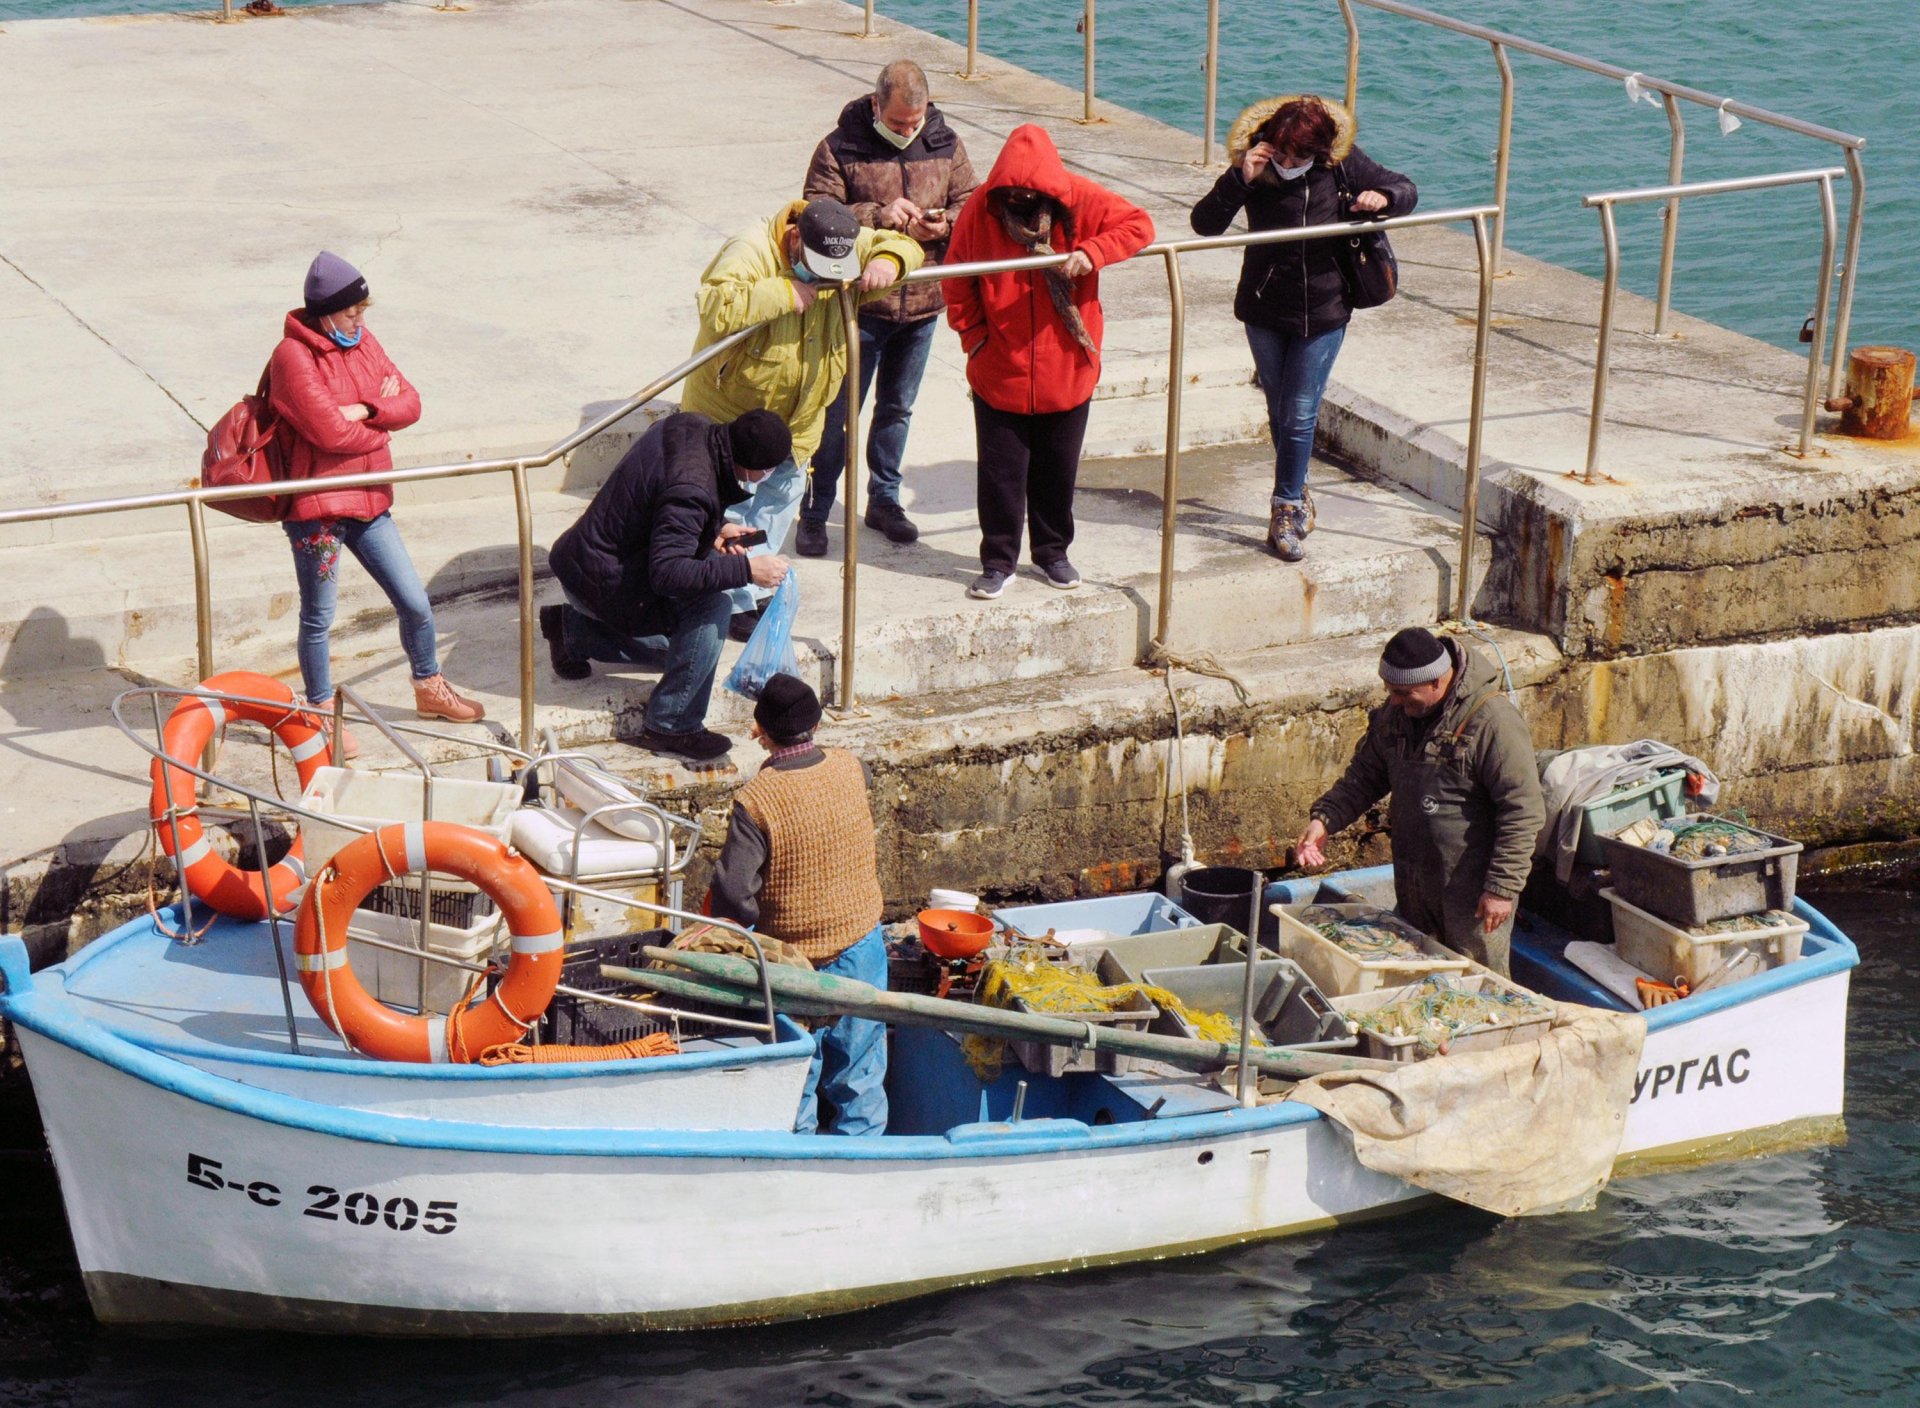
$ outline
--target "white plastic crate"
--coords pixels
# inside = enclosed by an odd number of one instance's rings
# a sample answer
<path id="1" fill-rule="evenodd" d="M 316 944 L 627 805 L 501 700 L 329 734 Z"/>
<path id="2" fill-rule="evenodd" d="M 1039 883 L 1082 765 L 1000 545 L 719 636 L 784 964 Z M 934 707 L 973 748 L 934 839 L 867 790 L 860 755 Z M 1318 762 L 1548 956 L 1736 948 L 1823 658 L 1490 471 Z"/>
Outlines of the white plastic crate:
<path id="1" fill-rule="evenodd" d="M 307 810 L 372 828 L 424 819 L 424 779 L 418 772 L 373 772 L 323 766 L 303 791 L 299 804 Z M 522 796 L 518 785 L 435 776 L 432 785 L 432 820 L 462 824 L 509 841 L 512 815 Z M 305 864 L 310 875 L 360 834 L 345 827 L 302 819 Z M 471 884 L 446 877 L 432 882 L 435 890 L 472 891 Z"/>
<path id="2" fill-rule="evenodd" d="M 1667 984 L 1682 976 L 1692 988 L 1746 951 L 1760 954 L 1769 969 L 1798 960 L 1809 924 L 1783 911 L 1767 911 L 1758 916 L 1771 921 L 1761 928 L 1708 932 L 1676 926 L 1624 900 L 1614 889 L 1604 889 L 1599 892 L 1611 904 L 1617 956 L 1648 976 Z"/>
<path id="3" fill-rule="evenodd" d="M 1297 962 L 1324 994 L 1332 997 L 1400 987 L 1435 973 L 1464 974 L 1471 962 L 1399 918 L 1372 905 L 1360 903 L 1277 905 L 1269 907 L 1279 920 L 1279 953 Z M 1371 960 L 1352 954 L 1319 932 L 1299 915 L 1308 910 L 1331 910 L 1346 918 L 1362 918 L 1394 929 L 1429 955 L 1426 959 L 1390 958 Z"/>
<path id="4" fill-rule="evenodd" d="M 1448 1054 L 1533 1041 L 1546 1034 L 1553 1019 L 1552 1007 L 1543 1000 L 1537 1012 L 1524 1012 L 1520 1020 L 1495 1022 L 1465 1029 L 1446 1042 Z M 1358 1026 L 1363 1055 L 1400 1064 L 1419 1060 L 1436 1053 L 1422 1046 L 1419 1035 L 1384 1035 Z M 1417 983 L 1395 988 L 1385 988 L 1333 998 L 1333 1009 L 1350 1018 L 1406 1000 L 1421 985 Z M 1495 991 L 1531 995 L 1523 988 L 1482 967 L 1464 974 L 1451 972 L 1430 975 L 1474 994 Z"/>
<path id="5" fill-rule="evenodd" d="M 354 974 L 372 996 L 389 1005 L 445 1014 L 465 994 L 477 974 L 388 949 L 356 941 L 356 936 L 367 936 L 416 948 L 419 941 L 418 921 L 369 910 L 356 910 L 348 927 L 348 955 Z M 496 914 L 482 919 L 464 929 L 429 923 L 427 948 L 442 957 L 483 964 L 507 937 L 502 917 Z"/>

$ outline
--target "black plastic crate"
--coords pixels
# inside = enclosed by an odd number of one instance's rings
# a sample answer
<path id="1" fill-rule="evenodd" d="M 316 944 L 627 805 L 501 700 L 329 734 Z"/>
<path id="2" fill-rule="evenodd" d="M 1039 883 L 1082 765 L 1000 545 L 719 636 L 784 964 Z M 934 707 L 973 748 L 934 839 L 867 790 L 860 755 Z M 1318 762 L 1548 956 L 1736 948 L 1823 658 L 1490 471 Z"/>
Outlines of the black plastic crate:
<path id="1" fill-rule="evenodd" d="M 480 920 L 490 917 L 497 911 L 494 901 L 485 892 L 448 890 L 435 887 L 429 893 L 429 922 L 457 929 L 467 929 Z M 419 918 L 419 884 L 417 876 L 406 880 L 387 882 L 375 887 L 361 903 L 361 908 L 414 920 Z"/>
<path id="2" fill-rule="evenodd" d="M 668 1020 L 645 1016 L 633 1010 L 557 992 L 537 1027 L 541 1044 L 582 1045 L 612 1045 L 635 1040 L 656 1032 L 672 1030 Z M 560 981 L 561 985 L 587 992 L 617 993 L 632 985 L 600 975 L 602 964 L 636 968 L 645 965 L 644 947 L 667 945 L 673 936 L 669 930 L 660 929 L 590 941 L 566 951 Z"/>

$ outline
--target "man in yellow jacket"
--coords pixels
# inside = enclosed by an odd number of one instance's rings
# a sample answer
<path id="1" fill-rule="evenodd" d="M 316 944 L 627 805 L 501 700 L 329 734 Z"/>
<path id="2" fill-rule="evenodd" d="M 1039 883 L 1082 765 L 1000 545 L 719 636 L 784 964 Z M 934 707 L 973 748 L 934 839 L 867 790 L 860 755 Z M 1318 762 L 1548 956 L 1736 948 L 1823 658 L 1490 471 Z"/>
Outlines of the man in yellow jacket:
<path id="1" fill-rule="evenodd" d="M 899 231 L 862 227 L 851 211 L 835 200 L 794 201 L 773 217 L 729 239 L 702 275 L 697 297 L 700 325 L 695 352 L 743 328 L 759 330 L 727 353 L 696 370 L 685 382 L 680 406 L 726 423 L 755 408 L 770 410 L 785 419 L 792 435 L 792 454 L 728 515 L 768 537 L 753 553 L 782 553 L 799 511 L 805 483 L 799 466 L 810 462 L 847 369 L 847 346 L 841 309 L 832 294 L 850 285 L 863 302 L 878 296 L 923 262 L 921 246 Z M 749 586 L 732 593 L 735 614 L 729 631 L 738 640 L 749 634 L 769 591 Z"/>

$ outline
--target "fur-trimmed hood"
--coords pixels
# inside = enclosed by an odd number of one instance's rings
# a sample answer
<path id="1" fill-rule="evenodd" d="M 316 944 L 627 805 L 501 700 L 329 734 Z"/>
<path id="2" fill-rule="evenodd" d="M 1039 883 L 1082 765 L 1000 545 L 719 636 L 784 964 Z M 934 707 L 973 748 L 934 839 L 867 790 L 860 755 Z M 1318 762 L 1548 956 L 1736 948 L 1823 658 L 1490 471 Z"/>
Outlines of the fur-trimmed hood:
<path id="1" fill-rule="evenodd" d="M 1322 104 L 1334 119 L 1336 130 L 1330 149 L 1330 159 L 1336 162 L 1344 160 L 1353 147 L 1356 133 L 1356 120 L 1344 104 L 1313 94 L 1283 94 L 1256 102 L 1242 111 L 1230 127 L 1227 139 L 1228 163 L 1237 165 L 1253 143 L 1255 134 L 1280 107 L 1299 98 L 1313 98 Z"/>

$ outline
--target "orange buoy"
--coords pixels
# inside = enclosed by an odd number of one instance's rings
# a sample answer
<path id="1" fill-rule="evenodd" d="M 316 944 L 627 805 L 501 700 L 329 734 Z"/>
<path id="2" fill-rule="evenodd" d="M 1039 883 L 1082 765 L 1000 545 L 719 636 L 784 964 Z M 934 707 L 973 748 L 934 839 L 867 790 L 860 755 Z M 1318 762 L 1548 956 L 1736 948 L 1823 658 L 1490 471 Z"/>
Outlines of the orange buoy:
<path id="1" fill-rule="evenodd" d="M 305 879 L 302 844 L 298 836 L 289 852 L 267 872 L 264 883 L 260 872 L 240 869 L 215 852 L 207 839 L 195 806 L 197 779 L 185 769 L 156 759 L 151 766 L 150 813 L 163 853 L 178 858 L 189 892 L 221 915 L 256 921 L 268 917 L 268 894 L 275 913 L 291 908 L 291 895 Z M 170 759 L 198 759 L 221 726 L 232 720 L 247 720 L 265 726 L 289 749 L 303 790 L 327 759 L 327 743 L 316 716 L 299 709 L 290 689 L 282 682 L 252 672 L 236 671 L 213 676 L 175 707 L 162 731 L 163 749 Z M 225 694 L 272 702 L 247 703 L 210 697 Z M 176 812 L 168 818 L 169 790 Z"/>
<path id="2" fill-rule="evenodd" d="M 533 866 L 491 835 L 453 823 L 427 821 L 391 825 L 357 838 L 334 855 L 314 878 L 295 924 L 295 953 L 301 986 L 321 1019 L 355 1048 L 380 1060 L 429 1063 L 470 1063 L 489 1047 L 519 1040 L 547 1008 L 558 982 L 563 961 L 560 917 L 553 898 Z M 346 928 L 353 912 L 378 883 L 429 869 L 474 883 L 496 902 L 511 935 L 511 956 L 505 976 L 488 999 L 445 1016 L 408 1015 L 385 1006 L 366 991 L 349 967 Z"/>

